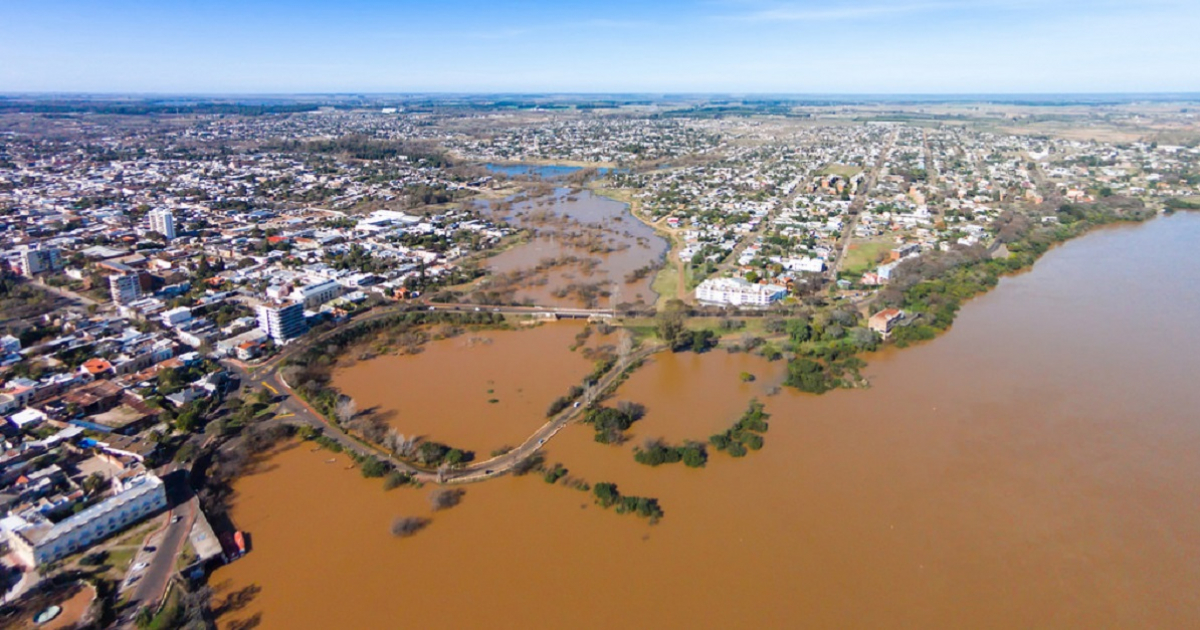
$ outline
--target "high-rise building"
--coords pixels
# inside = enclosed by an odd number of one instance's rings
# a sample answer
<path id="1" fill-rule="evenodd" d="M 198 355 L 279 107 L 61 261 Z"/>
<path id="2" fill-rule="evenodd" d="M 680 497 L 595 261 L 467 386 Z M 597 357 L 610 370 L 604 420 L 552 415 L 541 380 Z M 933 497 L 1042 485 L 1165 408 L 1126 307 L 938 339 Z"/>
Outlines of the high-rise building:
<path id="1" fill-rule="evenodd" d="M 174 219 L 171 211 L 166 209 L 152 210 L 149 215 L 150 226 L 152 230 L 163 235 L 168 239 L 174 239 L 176 235 Z"/>
<path id="2" fill-rule="evenodd" d="M 278 343 L 285 343 L 304 334 L 307 330 L 304 314 L 304 303 L 290 303 L 264 304 L 258 307 L 258 318 L 259 328 L 265 332 Z"/>
<path id="3" fill-rule="evenodd" d="M 19 263 L 21 267 L 21 273 L 25 276 L 31 278 L 38 274 L 59 269 L 62 265 L 59 250 L 51 247 L 32 246 L 21 250 L 19 256 Z"/>
<path id="4" fill-rule="evenodd" d="M 109 276 L 110 291 L 111 297 L 113 302 L 119 305 L 126 305 L 135 301 L 141 297 L 141 289 L 139 279 L 136 274 L 128 273 L 130 274 L 118 274 Z"/>

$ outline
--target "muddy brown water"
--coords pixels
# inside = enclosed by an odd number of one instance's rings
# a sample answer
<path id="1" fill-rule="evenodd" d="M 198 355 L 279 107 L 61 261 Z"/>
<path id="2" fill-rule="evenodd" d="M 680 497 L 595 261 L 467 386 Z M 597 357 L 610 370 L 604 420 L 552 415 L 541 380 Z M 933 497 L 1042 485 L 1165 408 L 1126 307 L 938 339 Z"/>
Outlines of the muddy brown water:
<path id="1" fill-rule="evenodd" d="M 417 355 L 384 355 L 334 370 L 332 385 L 355 400 L 359 410 L 374 410 L 398 431 L 408 436 L 420 436 L 461 449 L 474 451 L 478 459 L 486 459 L 491 451 L 502 446 L 517 446 L 546 421 L 545 413 L 552 401 L 564 394 L 593 370 L 593 363 L 569 349 L 584 326 L 582 322 L 544 323 L 527 330 L 486 330 L 430 342 Z M 589 347 L 599 342 L 599 334 L 588 338 Z"/>
<path id="2" fill-rule="evenodd" d="M 664 258 L 668 243 L 650 227 L 633 217 L 626 204 L 594 194 L 587 190 L 576 191 L 560 188 L 550 195 L 514 204 L 508 212 L 492 211 L 517 226 L 536 230 L 537 236 L 489 259 L 488 264 L 493 272 L 502 273 L 533 269 L 545 260 L 569 256 L 598 261 L 591 271 L 576 263 L 561 265 L 535 275 L 517 286 L 512 299 L 541 305 L 575 307 L 588 306 L 575 294 L 556 296 L 556 290 L 573 284 L 601 283 L 614 297 L 600 299 L 593 307 L 608 308 L 620 303 L 654 303 L 658 296 L 651 288 L 654 274 L 650 273 L 640 280 L 626 282 L 627 274 Z M 578 241 L 568 236 L 588 234 L 597 236 L 604 247 L 615 249 L 610 253 L 599 253 L 577 246 Z M 553 217 L 550 221 L 534 220 L 534 216 Z M 560 223 L 562 219 L 570 220 L 569 224 Z"/>
<path id="3" fill-rule="evenodd" d="M 789 392 L 764 396 L 784 366 L 716 351 L 703 356 L 661 357 L 635 375 L 616 396 L 642 401 L 649 410 L 630 443 L 617 447 L 594 444 L 587 426 L 571 426 L 548 445 L 547 456 L 589 481 L 615 481 L 624 493 L 658 497 L 667 514 L 659 525 L 597 509 L 585 494 L 529 476 L 470 486 L 461 506 L 431 515 L 425 489 L 386 492 L 329 454 L 298 446 L 271 459 L 267 471 L 239 480 L 233 518 L 254 536 L 255 551 L 212 576 L 225 591 L 256 583 L 263 588 L 247 607 L 223 617 L 223 624 L 259 615 L 262 628 L 441 626 L 482 627 L 1197 627 L 1200 623 L 1200 413 L 1200 352 L 1200 264 L 1194 258 L 1200 215 L 1177 215 L 1141 225 L 1100 231 L 1050 252 L 1030 273 L 1003 280 L 996 290 L 966 304 L 952 332 L 928 344 L 869 357 L 872 388 L 816 397 Z M 630 451 L 642 436 L 703 437 L 734 418 L 755 394 L 763 397 L 773 418 L 764 449 L 737 461 L 716 452 L 705 469 L 639 466 Z M 430 526 L 410 539 L 394 539 L 387 530 L 394 516 L 431 516 Z M 746 386 L 736 377 L 749 370 L 760 379 Z"/>

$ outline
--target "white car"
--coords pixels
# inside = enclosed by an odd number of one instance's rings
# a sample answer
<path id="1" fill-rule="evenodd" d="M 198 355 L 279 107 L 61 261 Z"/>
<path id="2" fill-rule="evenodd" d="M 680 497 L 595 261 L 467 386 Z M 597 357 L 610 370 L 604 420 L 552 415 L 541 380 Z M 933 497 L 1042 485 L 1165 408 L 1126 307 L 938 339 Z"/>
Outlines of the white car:
<path id="1" fill-rule="evenodd" d="M 144 562 L 138 562 L 132 566 L 132 571 L 139 571 L 143 570 L 148 567 L 148 563 Z"/>

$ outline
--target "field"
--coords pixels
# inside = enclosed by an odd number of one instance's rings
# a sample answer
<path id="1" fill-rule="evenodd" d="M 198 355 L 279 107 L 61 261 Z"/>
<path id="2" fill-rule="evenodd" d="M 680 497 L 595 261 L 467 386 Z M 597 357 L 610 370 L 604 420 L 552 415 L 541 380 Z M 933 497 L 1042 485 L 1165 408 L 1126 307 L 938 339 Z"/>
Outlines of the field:
<path id="1" fill-rule="evenodd" d="M 862 273 L 874 268 L 879 255 L 890 250 L 896 245 L 890 240 L 874 240 L 870 241 L 857 241 L 852 243 L 848 252 L 843 270 L 849 273 Z"/>
<path id="2" fill-rule="evenodd" d="M 862 172 L 862 168 L 858 166 L 841 164 L 831 164 L 823 169 L 821 173 L 825 175 L 838 175 L 845 179 L 849 179 Z"/>

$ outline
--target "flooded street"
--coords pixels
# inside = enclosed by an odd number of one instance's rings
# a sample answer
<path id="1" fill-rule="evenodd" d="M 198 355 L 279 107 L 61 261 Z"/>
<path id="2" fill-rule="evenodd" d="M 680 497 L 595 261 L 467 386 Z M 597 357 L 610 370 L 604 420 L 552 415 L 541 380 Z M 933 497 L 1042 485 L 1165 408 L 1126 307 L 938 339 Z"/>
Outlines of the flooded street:
<path id="1" fill-rule="evenodd" d="M 547 445 L 546 457 L 591 483 L 614 482 L 623 493 L 657 498 L 666 513 L 659 525 L 594 507 L 590 495 L 528 475 L 468 486 L 461 506 L 432 515 L 427 497 L 432 488 L 385 491 L 334 456 L 305 444 L 286 449 L 236 485 L 233 520 L 253 536 L 254 551 L 212 576 L 219 595 L 257 585 L 260 589 L 246 607 L 223 616 L 222 627 L 257 618 L 261 628 L 379 627 L 440 625 L 555 628 L 662 627 L 1194 627 L 1200 624 L 1200 457 L 1200 389 L 1194 385 L 1200 366 L 1200 264 L 1193 254 L 1200 237 L 1200 216 L 1192 213 L 1100 231 L 1049 252 L 1031 272 L 1002 280 L 998 289 L 966 304 L 950 333 L 930 343 L 866 356 L 872 388 L 811 396 L 787 390 L 769 396 L 787 366 L 725 351 L 656 357 L 624 384 L 613 398 L 643 403 L 648 411 L 621 447 L 596 444 L 589 426 L 571 425 Z M 566 349 L 575 333 L 547 327 L 499 335 L 487 349 L 524 346 L 539 348 L 506 368 L 498 357 L 475 361 L 457 338 L 429 345 L 421 356 L 380 358 L 339 371 L 334 382 L 366 406 L 395 406 L 397 423 L 419 418 L 412 430 L 469 448 L 519 439 L 541 423 L 547 402 L 588 371 L 588 363 Z M 631 453 L 645 438 L 702 439 L 734 422 L 754 396 L 766 403 L 771 416 L 764 448 L 738 460 L 712 449 L 706 468 L 640 466 Z M 411 538 L 393 538 L 388 527 L 397 516 L 431 517 L 431 525 Z M 463 409 L 464 424 L 441 424 L 447 408 Z M 502 402 L 487 403 L 489 386 Z"/>
<path id="2" fill-rule="evenodd" d="M 550 195 L 512 204 L 508 209 L 492 209 L 493 213 L 519 227 L 534 231 L 530 240 L 497 255 L 487 262 L 497 275 L 487 288 L 499 293 L 498 299 L 508 302 L 526 302 L 553 306 L 609 308 L 617 304 L 653 304 L 657 296 L 650 288 L 654 273 L 648 268 L 664 258 L 668 244 L 650 228 L 633 217 L 625 204 L 596 195 L 587 190 L 574 191 L 559 187 Z"/>

